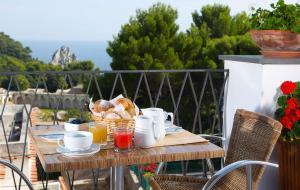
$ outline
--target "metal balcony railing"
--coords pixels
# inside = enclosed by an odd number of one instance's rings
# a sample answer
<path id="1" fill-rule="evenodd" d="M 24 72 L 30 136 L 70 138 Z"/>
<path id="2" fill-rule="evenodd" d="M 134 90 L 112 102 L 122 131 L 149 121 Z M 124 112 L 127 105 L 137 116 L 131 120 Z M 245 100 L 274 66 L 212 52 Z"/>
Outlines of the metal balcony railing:
<path id="1" fill-rule="evenodd" d="M 75 116 L 86 120 L 87 104 L 91 97 L 94 101 L 101 98 L 106 99 L 110 99 L 120 94 L 130 99 L 137 104 L 140 108 L 147 107 L 160 107 L 169 112 L 174 112 L 174 123 L 194 133 L 203 134 L 217 135 L 222 137 L 224 133 L 223 124 L 223 112 L 224 92 L 227 82 L 229 74 L 229 70 L 217 69 L 194 69 L 192 70 L 131 70 L 97 71 L 57 71 L 29 72 L 4 72 L 0 73 L 0 87 L 3 88 L 0 93 L 0 144 L 1 142 L 0 156 L 10 162 L 13 162 L 13 156 L 19 155 L 21 160 L 20 168 L 23 172 L 25 156 L 28 155 L 26 147 L 28 139 L 27 136 L 29 127 L 32 127 L 32 122 L 30 118 L 35 107 L 45 109 L 53 115 L 50 119 L 52 124 L 57 124 L 62 120 L 57 113 L 61 110 L 68 110 L 70 114 L 75 113 Z M 14 185 L 18 187 L 18 181 L 13 177 Z M 15 141 L 19 142 L 18 153 L 14 147 L 17 146 Z M 183 168 L 187 173 L 188 167 Z M 18 136 L 14 135 L 14 130 Z"/>

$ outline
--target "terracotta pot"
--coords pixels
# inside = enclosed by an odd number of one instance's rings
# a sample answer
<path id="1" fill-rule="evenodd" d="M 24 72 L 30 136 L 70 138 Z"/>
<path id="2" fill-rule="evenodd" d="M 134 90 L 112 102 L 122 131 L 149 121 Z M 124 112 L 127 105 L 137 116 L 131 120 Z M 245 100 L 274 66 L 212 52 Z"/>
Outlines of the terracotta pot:
<path id="1" fill-rule="evenodd" d="M 278 151 L 279 171 L 279 175 L 280 189 L 283 190 L 299 190 L 300 188 L 300 140 L 296 140 L 292 142 L 287 142 L 280 139 L 279 138 L 277 145 Z"/>
<path id="2" fill-rule="evenodd" d="M 251 30 L 250 33 L 252 38 L 260 49 L 261 49 L 261 53 L 266 57 L 281 58 L 279 57 L 286 58 L 296 58 L 300 57 L 300 34 L 291 32 L 290 31 L 272 30 Z"/>

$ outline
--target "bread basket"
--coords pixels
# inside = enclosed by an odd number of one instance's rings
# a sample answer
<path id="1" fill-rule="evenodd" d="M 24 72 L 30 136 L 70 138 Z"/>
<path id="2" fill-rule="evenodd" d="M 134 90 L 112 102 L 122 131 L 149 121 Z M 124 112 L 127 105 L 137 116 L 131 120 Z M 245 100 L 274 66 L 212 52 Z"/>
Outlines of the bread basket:
<path id="1" fill-rule="evenodd" d="M 109 101 L 102 99 L 98 100 L 94 103 L 90 99 L 89 109 L 92 113 L 92 117 L 95 121 L 96 122 L 100 122 L 105 124 L 107 128 L 108 140 L 113 140 L 113 133 L 115 128 L 118 127 L 129 128 L 133 128 L 135 127 L 135 123 L 134 116 L 138 115 L 140 114 L 139 109 L 132 101 L 128 99 L 123 97 L 123 95 L 120 95 Z"/>
<path id="2" fill-rule="evenodd" d="M 112 141 L 113 139 L 113 132 L 116 127 L 133 128 L 134 130 L 135 124 L 135 120 L 133 119 L 107 119 L 97 116 L 93 114 L 92 113 L 92 117 L 95 122 L 100 122 L 105 124 L 107 128 L 108 140 L 108 141 Z"/>

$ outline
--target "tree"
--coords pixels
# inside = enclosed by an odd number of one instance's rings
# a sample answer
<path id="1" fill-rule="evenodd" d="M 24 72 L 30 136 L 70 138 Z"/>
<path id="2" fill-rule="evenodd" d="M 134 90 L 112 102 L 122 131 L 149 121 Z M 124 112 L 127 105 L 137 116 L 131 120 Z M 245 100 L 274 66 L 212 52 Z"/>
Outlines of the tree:
<path id="1" fill-rule="evenodd" d="M 209 5 L 202 7 L 200 13 L 196 12 L 192 13 L 193 21 L 190 31 L 191 30 L 196 27 L 197 27 L 203 42 L 203 46 L 197 57 L 199 61 L 194 62 L 191 68 L 203 68 L 204 65 L 207 68 L 223 68 L 223 62 L 218 59 L 218 55 L 227 54 L 258 54 L 259 49 L 252 40 L 248 32 L 251 26 L 249 16 L 244 12 L 239 13 L 233 16 L 230 15 L 230 8 L 227 6 L 216 4 L 213 5 Z"/>
<path id="2" fill-rule="evenodd" d="M 211 33 L 210 37 L 213 38 L 217 38 L 230 34 L 231 27 L 231 23 L 230 8 L 227 6 L 222 5 L 218 4 L 213 4 L 215 5 L 209 5 L 202 7 L 201 12 L 201 13 L 196 12 L 192 13 L 194 24 L 200 28 L 204 24 L 206 24 L 208 28 L 209 28 Z"/>
<path id="3" fill-rule="evenodd" d="M 7 35 L 2 32 L 0 32 L 0 55 L 10 55 L 8 56 L 14 57 L 23 61 L 27 61 L 32 59 L 31 55 L 31 51 L 30 48 L 26 47 L 22 47 L 24 46 L 19 42 L 14 40 Z"/>
<path id="4" fill-rule="evenodd" d="M 193 26 L 197 26 L 202 32 L 206 37 L 208 33 L 210 38 L 218 38 L 222 37 L 226 35 L 230 36 L 237 35 L 242 35 L 246 33 L 250 30 L 251 26 L 250 18 L 244 11 L 233 16 L 230 15 L 230 7 L 218 4 L 213 5 L 209 5 L 202 7 L 200 13 L 196 11 L 192 13 L 193 21 Z M 208 40 L 208 37 L 204 38 Z"/>
<path id="5" fill-rule="evenodd" d="M 92 61 L 88 60 L 84 61 L 78 61 L 67 64 L 65 68 L 63 69 L 69 71 L 75 70 L 86 71 L 90 71 L 94 69 L 94 63 Z"/>
<path id="6" fill-rule="evenodd" d="M 94 68 L 94 64 L 92 61 L 86 60 L 88 61 L 78 61 L 67 64 L 65 68 L 63 69 L 66 71 L 92 71 Z M 78 73 L 80 74 L 70 74 L 71 80 L 67 80 L 68 86 L 70 87 L 78 85 L 80 83 L 82 83 L 87 80 L 88 81 L 90 76 L 86 76 L 82 74 Z M 71 84 L 72 81 L 72 86 Z"/>
<path id="7" fill-rule="evenodd" d="M 0 58 L 0 72 L 7 72 L 12 71 L 10 72 L 17 71 L 25 71 L 26 67 L 25 67 L 23 62 L 13 57 L 8 56 L 4 55 L 1 55 Z M 29 82 L 25 76 L 17 75 L 14 78 L 11 83 L 10 90 L 18 90 L 18 85 L 21 90 L 24 90 L 28 88 L 29 86 Z M 0 76 L 0 81 L 1 87 L 8 89 L 11 78 L 12 77 L 4 76 Z"/>
<path id="8" fill-rule="evenodd" d="M 46 71 L 48 68 L 49 67 L 48 64 L 45 63 L 39 60 L 32 60 L 27 62 L 26 61 L 25 67 L 26 65 L 26 71 Z"/>
<path id="9" fill-rule="evenodd" d="M 249 16 L 244 12 L 241 12 L 232 17 L 231 22 L 231 28 L 230 35 L 242 35 L 248 32 L 251 28 L 251 24 Z"/>
<path id="10" fill-rule="evenodd" d="M 121 27 L 121 31 L 114 37 L 113 41 L 110 41 L 107 50 L 108 54 L 112 57 L 112 61 L 111 65 L 112 69 L 129 69 L 133 70 L 138 69 L 179 69 L 184 67 L 182 62 L 179 57 L 174 45 L 178 39 L 178 26 L 175 22 L 177 18 L 177 11 L 166 5 L 158 3 L 146 10 L 138 10 L 135 17 L 130 18 L 129 22 Z"/>

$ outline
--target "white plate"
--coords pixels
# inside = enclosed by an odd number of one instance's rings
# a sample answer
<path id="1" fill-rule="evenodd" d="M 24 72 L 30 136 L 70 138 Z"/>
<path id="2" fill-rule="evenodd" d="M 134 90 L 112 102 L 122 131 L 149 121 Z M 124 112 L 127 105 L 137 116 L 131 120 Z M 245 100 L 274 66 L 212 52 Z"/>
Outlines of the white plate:
<path id="1" fill-rule="evenodd" d="M 182 127 L 178 127 L 173 125 L 173 127 L 167 127 L 165 128 L 166 132 L 166 135 L 177 133 L 182 131 L 183 130 Z"/>
<path id="2" fill-rule="evenodd" d="M 64 135 L 64 133 L 62 132 L 53 132 L 44 134 L 37 135 L 37 136 L 47 141 L 54 142 L 56 142 L 62 139 L 63 139 Z"/>
<path id="3" fill-rule="evenodd" d="M 64 146 L 60 146 L 56 149 L 58 153 L 60 153 L 64 155 L 64 156 L 71 157 L 75 157 L 86 156 L 94 154 L 98 152 L 99 150 L 100 152 L 100 145 L 96 144 L 92 144 L 90 148 L 85 150 L 77 151 L 71 151 Z"/>

